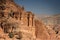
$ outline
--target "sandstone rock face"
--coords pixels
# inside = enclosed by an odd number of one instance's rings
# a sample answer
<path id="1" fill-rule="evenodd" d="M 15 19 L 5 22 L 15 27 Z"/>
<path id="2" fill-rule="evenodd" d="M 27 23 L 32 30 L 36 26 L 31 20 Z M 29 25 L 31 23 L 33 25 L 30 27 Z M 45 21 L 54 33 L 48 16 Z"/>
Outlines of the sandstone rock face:
<path id="1" fill-rule="evenodd" d="M 44 24 L 40 21 L 36 20 L 35 22 L 36 22 L 35 26 L 36 24 L 36 34 L 37 40 L 49 40 L 50 38 L 49 34 L 48 33 Z"/>
<path id="2" fill-rule="evenodd" d="M 55 27 L 53 31 L 53 27 L 52 29 L 50 25 L 50 27 L 45 25 L 43 22 L 37 19 L 36 20 L 33 13 L 29 11 L 25 11 L 24 9 L 25 8 L 18 5 L 16 3 L 15 4 L 13 0 L 0 0 L 0 40 L 60 40 L 60 32 L 56 32 L 55 33 L 56 27 Z M 60 28 L 60 26 L 58 27 L 59 28 Z M 57 30 L 59 31 L 59 29 Z M 57 34 L 56 35 L 56 33 L 57 33 Z"/>
<path id="3" fill-rule="evenodd" d="M 0 4 L 1 2 L 0 7 L 0 28 L 1 34 L 0 32 L 1 37 L 0 40 L 35 40 L 35 31 L 34 18 L 34 14 L 33 13 L 29 11 L 30 12 L 26 12 L 23 7 L 16 5 L 13 0 L 0 0 Z"/>

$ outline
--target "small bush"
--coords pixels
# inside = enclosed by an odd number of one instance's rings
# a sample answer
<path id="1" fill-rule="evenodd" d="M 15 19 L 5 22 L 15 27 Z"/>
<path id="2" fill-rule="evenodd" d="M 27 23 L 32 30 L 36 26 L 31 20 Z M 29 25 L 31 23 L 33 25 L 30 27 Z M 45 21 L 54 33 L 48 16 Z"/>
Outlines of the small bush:
<path id="1" fill-rule="evenodd" d="M 11 33 L 9 33 L 9 37 L 12 38 L 14 37 L 14 35 L 11 31 Z"/>

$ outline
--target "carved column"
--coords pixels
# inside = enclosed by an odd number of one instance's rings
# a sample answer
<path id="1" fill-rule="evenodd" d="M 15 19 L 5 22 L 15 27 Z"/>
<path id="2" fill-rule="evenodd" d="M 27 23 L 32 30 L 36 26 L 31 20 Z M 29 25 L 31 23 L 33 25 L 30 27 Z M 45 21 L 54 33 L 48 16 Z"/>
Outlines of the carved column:
<path id="1" fill-rule="evenodd" d="M 34 24 L 34 14 L 32 14 L 32 27 Z"/>
<path id="2" fill-rule="evenodd" d="M 22 17 L 22 12 L 20 12 L 20 21 Z"/>
<path id="3" fill-rule="evenodd" d="M 28 22 L 28 26 L 33 26 L 34 22 L 32 21 L 34 21 L 33 17 L 34 19 L 34 14 L 33 16 L 32 12 L 28 12 L 28 18 L 27 16 Z"/>
<path id="4" fill-rule="evenodd" d="M 29 12 L 27 17 L 28 23 L 28 27 L 29 25 L 29 21 L 30 15 Z"/>

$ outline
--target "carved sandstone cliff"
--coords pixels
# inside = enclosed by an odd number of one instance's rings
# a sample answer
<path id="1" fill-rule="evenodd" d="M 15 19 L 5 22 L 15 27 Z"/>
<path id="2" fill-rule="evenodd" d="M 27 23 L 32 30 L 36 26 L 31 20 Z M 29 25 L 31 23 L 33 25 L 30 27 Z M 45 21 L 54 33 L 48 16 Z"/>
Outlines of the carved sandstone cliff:
<path id="1" fill-rule="evenodd" d="M 35 31 L 34 33 L 35 29 L 34 26 L 35 28 L 34 21 L 34 14 L 31 12 L 30 11 L 26 12 L 23 7 L 16 5 L 13 0 L 0 0 L 0 4 L 1 2 L 0 7 L 0 26 L 4 34 L 5 35 L 7 36 L 3 39 L 6 40 L 4 39 L 8 40 L 12 39 L 10 40 L 19 40 L 17 39 L 22 40 L 35 40 Z M 0 37 L 0 39 L 1 39 L 1 38 Z"/>
<path id="2" fill-rule="evenodd" d="M 46 25 L 43 25 L 45 24 L 41 21 L 37 19 L 35 19 L 34 14 L 30 11 L 26 11 L 23 9 L 25 8 L 18 5 L 12 0 L 0 0 L 0 40 L 59 40 L 60 36 L 59 37 L 60 34 L 57 35 L 57 37 L 55 31 L 51 29 L 46 27 Z"/>

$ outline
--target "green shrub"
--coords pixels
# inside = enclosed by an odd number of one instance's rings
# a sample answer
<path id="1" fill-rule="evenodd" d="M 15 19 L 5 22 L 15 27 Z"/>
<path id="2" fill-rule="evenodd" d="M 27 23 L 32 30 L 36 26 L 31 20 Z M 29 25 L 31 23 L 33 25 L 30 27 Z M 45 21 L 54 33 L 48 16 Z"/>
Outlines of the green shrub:
<path id="1" fill-rule="evenodd" d="M 9 33 L 9 37 L 12 38 L 14 37 L 14 35 L 11 31 L 11 33 Z"/>

